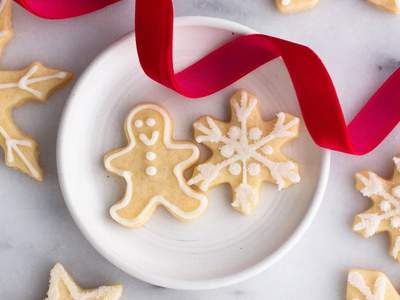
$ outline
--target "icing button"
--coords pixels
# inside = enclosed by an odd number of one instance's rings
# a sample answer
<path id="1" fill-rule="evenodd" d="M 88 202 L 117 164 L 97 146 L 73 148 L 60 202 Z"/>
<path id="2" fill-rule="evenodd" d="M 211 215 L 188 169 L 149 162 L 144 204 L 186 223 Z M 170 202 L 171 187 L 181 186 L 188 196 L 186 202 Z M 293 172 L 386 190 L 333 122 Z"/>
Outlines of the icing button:
<path id="1" fill-rule="evenodd" d="M 157 157 L 156 153 L 155 153 L 151 151 L 148 152 L 147 151 L 145 155 L 147 160 L 152 161 L 156 159 Z"/>
<path id="2" fill-rule="evenodd" d="M 149 166 L 151 167 L 147 167 L 146 170 L 146 174 L 150 176 L 155 176 L 157 173 L 157 168 L 153 166 Z"/>

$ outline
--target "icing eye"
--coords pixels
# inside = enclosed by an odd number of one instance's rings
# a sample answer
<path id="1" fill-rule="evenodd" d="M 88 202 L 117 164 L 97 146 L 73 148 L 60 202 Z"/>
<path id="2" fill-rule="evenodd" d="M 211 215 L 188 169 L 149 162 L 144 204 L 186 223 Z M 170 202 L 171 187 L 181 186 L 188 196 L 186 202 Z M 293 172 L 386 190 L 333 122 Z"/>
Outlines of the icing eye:
<path id="1" fill-rule="evenodd" d="M 153 118 L 148 118 L 146 121 L 146 125 L 150 127 L 152 127 L 156 125 L 156 120 Z"/>
<path id="2" fill-rule="evenodd" d="M 136 128 L 140 128 L 143 127 L 143 121 L 139 119 L 134 122 L 136 123 L 134 123 Z"/>

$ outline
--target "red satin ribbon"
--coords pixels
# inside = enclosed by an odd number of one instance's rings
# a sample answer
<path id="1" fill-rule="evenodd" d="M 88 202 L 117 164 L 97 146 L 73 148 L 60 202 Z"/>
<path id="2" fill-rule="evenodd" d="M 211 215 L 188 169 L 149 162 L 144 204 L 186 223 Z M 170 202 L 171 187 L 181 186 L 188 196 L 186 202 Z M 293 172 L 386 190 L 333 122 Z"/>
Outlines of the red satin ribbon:
<path id="1" fill-rule="evenodd" d="M 278 57 L 282 57 L 292 79 L 305 123 L 314 141 L 322 147 L 352 154 L 362 155 L 374 149 L 390 132 L 397 124 L 400 119 L 400 69 L 393 73 L 387 81 L 383 84 L 347 127 L 344 118 L 334 85 L 324 65 L 315 53 L 307 47 L 287 41 L 260 34 L 241 36 L 209 54 L 184 70 L 175 74 L 172 61 L 173 19 L 173 7 L 172 0 L 136 0 L 136 42 L 141 65 L 148 76 L 165 86 L 185 96 L 192 98 L 204 97 L 224 88 L 260 66 Z M 17 0 L 36 14 L 49 18 L 69 17 L 94 10 L 116 1 L 117 0 L 89 1 L 70 0 L 59 6 L 54 4 L 55 0 Z M 46 10 L 47 5 L 50 9 Z"/>

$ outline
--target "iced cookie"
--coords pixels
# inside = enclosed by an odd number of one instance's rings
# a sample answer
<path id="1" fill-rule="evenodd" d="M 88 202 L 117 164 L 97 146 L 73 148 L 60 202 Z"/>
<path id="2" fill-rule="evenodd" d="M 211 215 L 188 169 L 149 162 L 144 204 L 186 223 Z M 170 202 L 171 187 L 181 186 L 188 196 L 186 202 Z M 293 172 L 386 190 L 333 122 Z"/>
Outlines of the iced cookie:
<path id="1" fill-rule="evenodd" d="M 360 191 L 362 195 L 370 198 L 373 204 L 367 211 L 356 216 L 354 221 L 353 230 L 365 237 L 369 237 L 380 232 L 388 232 L 390 239 L 390 255 L 400 262 L 400 175 L 400 158 L 396 157 L 393 159 L 395 166 L 395 170 L 393 176 L 390 180 L 383 179 L 374 173 L 369 171 L 364 171 L 356 174 L 356 189 Z"/>
<path id="2" fill-rule="evenodd" d="M 398 0 L 368 0 L 369 2 L 373 4 L 379 8 L 387 11 L 392 13 L 399 14 L 400 12 L 400 1 Z"/>
<path id="3" fill-rule="evenodd" d="M 188 220 L 196 218 L 203 213 L 207 206 L 207 197 L 188 186 L 183 173 L 199 160 L 199 150 L 196 145 L 189 142 L 173 141 L 173 124 L 167 112 L 157 105 L 147 104 L 135 107 L 129 114 L 125 122 L 125 134 L 128 142 L 127 146 L 112 151 L 106 155 L 104 160 L 106 169 L 114 174 L 124 178 L 126 185 L 126 190 L 122 199 L 110 208 L 110 214 L 115 221 L 127 227 L 139 227 L 145 224 L 158 206 L 162 206 L 180 220 Z"/>
<path id="4" fill-rule="evenodd" d="M 346 300 L 399 300 L 400 296 L 394 288 L 390 281 L 385 274 L 377 271 L 359 269 L 355 269 L 350 271 L 348 275 L 347 286 L 347 291 Z"/>
<path id="5" fill-rule="evenodd" d="M 299 119 L 291 115 L 282 112 L 277 114 L 275 120 L 264 122 L 260 115 L 257 98 L 242 89 L 231 98 L 231 120 L 227 123 L 208 116 L 203 117 L 194 123 L 194 133 L 197 142 L 206 145 L 212 152 L 212 156 L 204 163 L 196 167 L 193 177 L 189 180 L 189 184 L 198 186 L 203 192 L 212 187 L 227 182 L 233 190 L 233 198 L 232 205 L 235 209 L 244 214 L 250 214 L 257 206 L 259 202 L 259 190 L 262 182 L 266 181 L 277 184 L 280 190 L 300 181 L 298 165 L 281 153 L 281 147 L 285 144 L 298 136 L 299 124 Z"/>
<path id="6" fill-rule="evenodd" d="M 312 8 L 318 4 L 319 0 L 275 0 L 276 4 L 276 5 L 281 12 L 286 13 L 293 13 L 302 11 L 307 10 Z"/>
<path id="7" fill-rule="evenodd" d="M 71 74 L 61 71 L 44 67 L 42 64 L 35 62 L 24 69 L 13 71 L 0 71 L 0 144 L 4 153 L 6 165 L 14 168 L 40 181 L 43 177 L 43 172 L 39 165 L 38 160 L 39 151 L 36 142 L 17 127 L 13 119 L 12 113 L 13 109 L 20 106 L 29 101 L 45 102 L 51 93 L 65 84 L 70 80 Z M 11 25 L 11 1 L 5 1 L 3 0 L 0 5 L 0 50 L 12 36 Z"/>
<path id="8" fill-rule="evenodd" d="M 80 288 L 66 271 L 62 265 L 58 263 L 53 268 L 50 273 L 49 289 L 47 293 L 47 298 L 44 300 L 116 300 L 121 298 L 123 288 L 121 285 L 107 286 L 102 286 L 98 288 L 94 289 L 84 289 Z"/>

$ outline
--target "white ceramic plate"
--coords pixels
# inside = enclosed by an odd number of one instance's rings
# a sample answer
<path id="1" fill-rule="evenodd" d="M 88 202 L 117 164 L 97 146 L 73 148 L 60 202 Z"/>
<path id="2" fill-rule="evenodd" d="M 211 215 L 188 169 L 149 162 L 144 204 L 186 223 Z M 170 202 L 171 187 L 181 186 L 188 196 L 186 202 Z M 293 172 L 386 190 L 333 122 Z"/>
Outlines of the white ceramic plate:
<path id="1" fill-rule="evenodd" d="M 301 163 L 302 182 L 282 192 L 278 192 L 275 185 L 265 184 L 261 192 L 261 204 L 253 215 L 246 217 L 235 211 L 230 205 L 228 187 L 218 187 L 208 193 L 209 207 L 205 214 L 197 220 L 187 223 L 177 221 L 162 209 L 158 209 L 148 224 L 142 229 L 126 229 L 114 222 L 108 215 L 109 207 L 121 196 L 125 188 L 123 180 L 115 177 L 104 171 L 102 159 L 104 154 L 111 149 L 125 144 L 122 125 L 127 114 L 135 105 L 148 101 L 160 104 L 170 112 L 175 122 L 177 139 L 191 139 L 191 123 L 206 113 L 222 119 L 227 119 L 229 97 L 238 88 L 244 88 L 256 94 L 261 100 L 263 118 L 268 119 L 281 110 L 300 116 L 295 94 L 288 74 L 282 61 L 278 59 L 258 69 L 223 91 L 203 99 L 190 101 L 148 79 L 141 70 L 136 53 L 133 33 L 114 44 L 94 61 L 77 83 L 64 112 L 58 140 L 58 167 L 60 184 L 68 207 L 75 221 L 85 236 L 99 252 L 114 264 L 131 275 L 156 285 L 179 289 L 203 289 L 220 287 L 241 281 L 264 270 L 283 256 L 300 238 L 313 219 L 321 201 L 328 179 L 330 154 L 313 144 L 303 125 L 300 138 L 284 148 L 285 154 Z M 254 33 L 251 29 L 228 21 L 198 17 L 187 17 L 176 19 L 174 55 L 177 69 L 187 65 L 238 34 Z"/>

